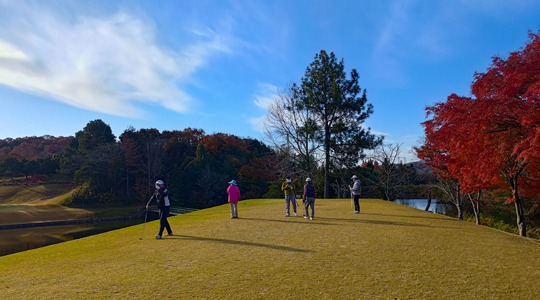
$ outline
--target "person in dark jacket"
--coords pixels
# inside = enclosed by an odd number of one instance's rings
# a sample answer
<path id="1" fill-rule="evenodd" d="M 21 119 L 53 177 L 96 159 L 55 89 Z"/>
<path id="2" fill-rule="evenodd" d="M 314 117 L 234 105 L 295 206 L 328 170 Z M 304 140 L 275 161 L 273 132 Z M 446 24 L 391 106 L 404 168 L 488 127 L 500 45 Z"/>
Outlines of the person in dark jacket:
<path id="1" fill-rule="evenodd" d="M 361 193 L 361 183 L 357 176 L 355 175 L 353 175 L 351 179 L 352 179 L 354 183 L 352 187 L 350 187 L 351 194 L 353 195 L 354 199 L 354 201 L 355 211 L 351 212 L 354 213 L 359 214 L 360 212 L 359 197 L 360 199 Z"/>
<path id="2" fill-rule="evenodd" d="M 304 218 L 308 218 L 311 220 L 315 219 L 314 218 L 314 206 L 315 200 L 317 196 L 315 188 L 312 184 L 310 178 L 306 178 L 306 183 L 304 187 L 304 192 L 303 196 L 305 208 L 305 214 Z M 311 209 L 312 213 L 310 218 L 309 214 L 309 210 L 308 209 L 311 205 Z"/>
<path id="3" fill-rule="evenodd" d="M 159 233 L 156 237 L 156 239 L 162 239 L 162 233 L 166 227 L 168 233 L 164 236 L 172 236 L 173 234 L 170 226 L 168 222 L 167 218 L 170 212 L 170 203 L 168 195 L 168 190 L 166 189 L 162 180 L 158 180 L 155 185 L 156 189 L 153 194 L 146 206 L 147 211 L 153 201 L 156 201 L 158 208 L 160 212 L 159 214 L 160 220 L 160 229 Z"/>

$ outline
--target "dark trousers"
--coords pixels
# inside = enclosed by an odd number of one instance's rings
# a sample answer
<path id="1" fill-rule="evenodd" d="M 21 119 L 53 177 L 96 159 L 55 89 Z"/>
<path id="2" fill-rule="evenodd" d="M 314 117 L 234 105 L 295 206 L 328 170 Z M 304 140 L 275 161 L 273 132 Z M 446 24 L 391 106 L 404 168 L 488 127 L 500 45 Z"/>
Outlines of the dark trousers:
<path id="1" fill-rule="evenodd" d="M 360 195 L 354 195 L 354 201 L 355 211 L 359 211 L 358 212 L 360 211 L 359 201 Z"/>
<path id="2" fill-rule="evenodd" d="M 168 233 L 171 234 L 172 232 L 168 221 L 167 218 L 170 212 L 170 206 L 165 206 L 165 207 L 160 209 L 160 216 L 159 214 L 160 220 L 160 228 L 159 235 L 161 236 L 165 228 L 166 228 Z"/>
<path id="3" fill-rule="evenodd" d="M 315 198 L 308 197 L 307 200 L 306 198 L 304 203 L 305 209 L 305 214 L 308 218 L 309 216 L 309 212 L 308 210 L 310 206 L 311 208 L 312 213 L 311 216 L 313 219 L 314 215 L 314 208 Z"/>

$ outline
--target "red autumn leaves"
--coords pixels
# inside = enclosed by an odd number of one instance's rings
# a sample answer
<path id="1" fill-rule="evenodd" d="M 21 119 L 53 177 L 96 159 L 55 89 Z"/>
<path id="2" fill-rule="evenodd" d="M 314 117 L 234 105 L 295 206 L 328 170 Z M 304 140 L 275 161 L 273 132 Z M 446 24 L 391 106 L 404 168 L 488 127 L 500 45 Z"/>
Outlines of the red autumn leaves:
<path id="1" fill-rule="evenodd" d="M 457 180 L 467 194 L 475 192 L 480 188 L 504 188 L 513 193 L 508 202 L 515 202 L 520 232 L 524 236 L 525 224 L 523 218 L 520 197 L 540 194 L 540 34 L 531 33 L 529 35 L 530 40 L 524 49 L 510 53 L 509 58 L 494 57 L 491 66 L 483 73 L 476 73 L 471 88 L 472 97 L 463 97 L 453 94 L 448 97 L 446 102 L 436 104 L 426 108 L 428 119 L 424 124 L 426 137 L 425 144 L 418 149 L 418 157 L 439 171 L 441 176 Z"/>

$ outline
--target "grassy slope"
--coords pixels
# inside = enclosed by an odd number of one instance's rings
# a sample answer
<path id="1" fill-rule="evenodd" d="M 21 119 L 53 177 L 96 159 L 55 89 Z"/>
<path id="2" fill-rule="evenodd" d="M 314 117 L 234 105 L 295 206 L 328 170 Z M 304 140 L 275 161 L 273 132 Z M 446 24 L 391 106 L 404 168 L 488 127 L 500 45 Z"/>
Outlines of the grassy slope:
<path id="1" fill-rule="evenodd" d="M 30 186 L 26 185 L 0 186 L 0 225 L 33 222 L 65 220 L 91 218 L 115 217 L 139 215 L 144 212 L 141 204 L 137 207 L 99 208 L 91 208 L 87 209 L 66 207 L 59 203 L 72 193 L 72 184 L 51 184 L 49 185 L 42 185 Z"/>
<path id="2" fill-rule="evenodd" d="M 41 205 L 56 204 L 72 191 L 72 186 L 69 184 L 52 184 L 48 185 L 40 185 L 32 186 L 24 185 L 0 186 L 0 204 L 26 204 Z"/>
<path id="3" fill-rule="evenodd" d="M 72 186 L 69 184 L 52 184 L 46 185 L 29 186 L 25 185 L 5 186 L 0 186 L 0 225 L 7 224 L 59 220 L 64 220 L 86 218 L 92 217 L 93 213 L 91 211 L 83 209 L 71 208 L 59 205 L 60 201 L 69 196 L 72 191 Z"/>
<path id="4" fill-rule="evenodd" d="M 284 200 L 250 200 L 239 203 L 240 219 L 230 220 L 228 205 L 170 218 L 175 236 L 161 240 L 152 239 L 158 228 L 158 222 L 147 223 L 145 240 L 140 241 L 141 225 L 0 258 L 0 293 L 8 299 L 112 298 L 117 299 L 195 298 L 266 299 L 358 299 L 418 298 L 427 299 L 532 299 L 540 295 L 540 287 L 534 279 L 540 276 L 540 243 L 492 229 L 383 201 L 362 199 L 362 215 L 350 214 L 350 200 L 316 200 L 316 220 L 311 221 L 298 217 L 284 218 Z"/>

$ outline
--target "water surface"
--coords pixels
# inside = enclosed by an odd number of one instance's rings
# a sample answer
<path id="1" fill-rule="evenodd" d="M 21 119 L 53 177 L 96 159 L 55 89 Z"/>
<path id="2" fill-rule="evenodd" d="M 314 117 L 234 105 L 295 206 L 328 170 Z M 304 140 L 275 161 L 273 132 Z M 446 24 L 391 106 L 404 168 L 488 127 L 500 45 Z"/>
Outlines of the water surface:
<path id="1" fill-rule="evenodd" d="M 436 199 L 432 199 L 430 207 L 428 211 L 436 213 L 445 214 L 448 212 L 453 212 L 455 208 L 452 204 L 444 203 L 439 203 Z M 429 199 L 399 199 L 394 201 L 396 203 L 401 204 L 419 209 L 425 210 Z"/>
<path id="2" fill-rule="evenodd" d="M 84 224 L 57 226 L 39 227 L 15 229 L 4 230 L 0 230 L 0 256 L 33 249 L 76 239 L 101 233 L 134 225 L 142 223 L 142 220 L 127 220 L 125 221 L 119 221 Z"/>

